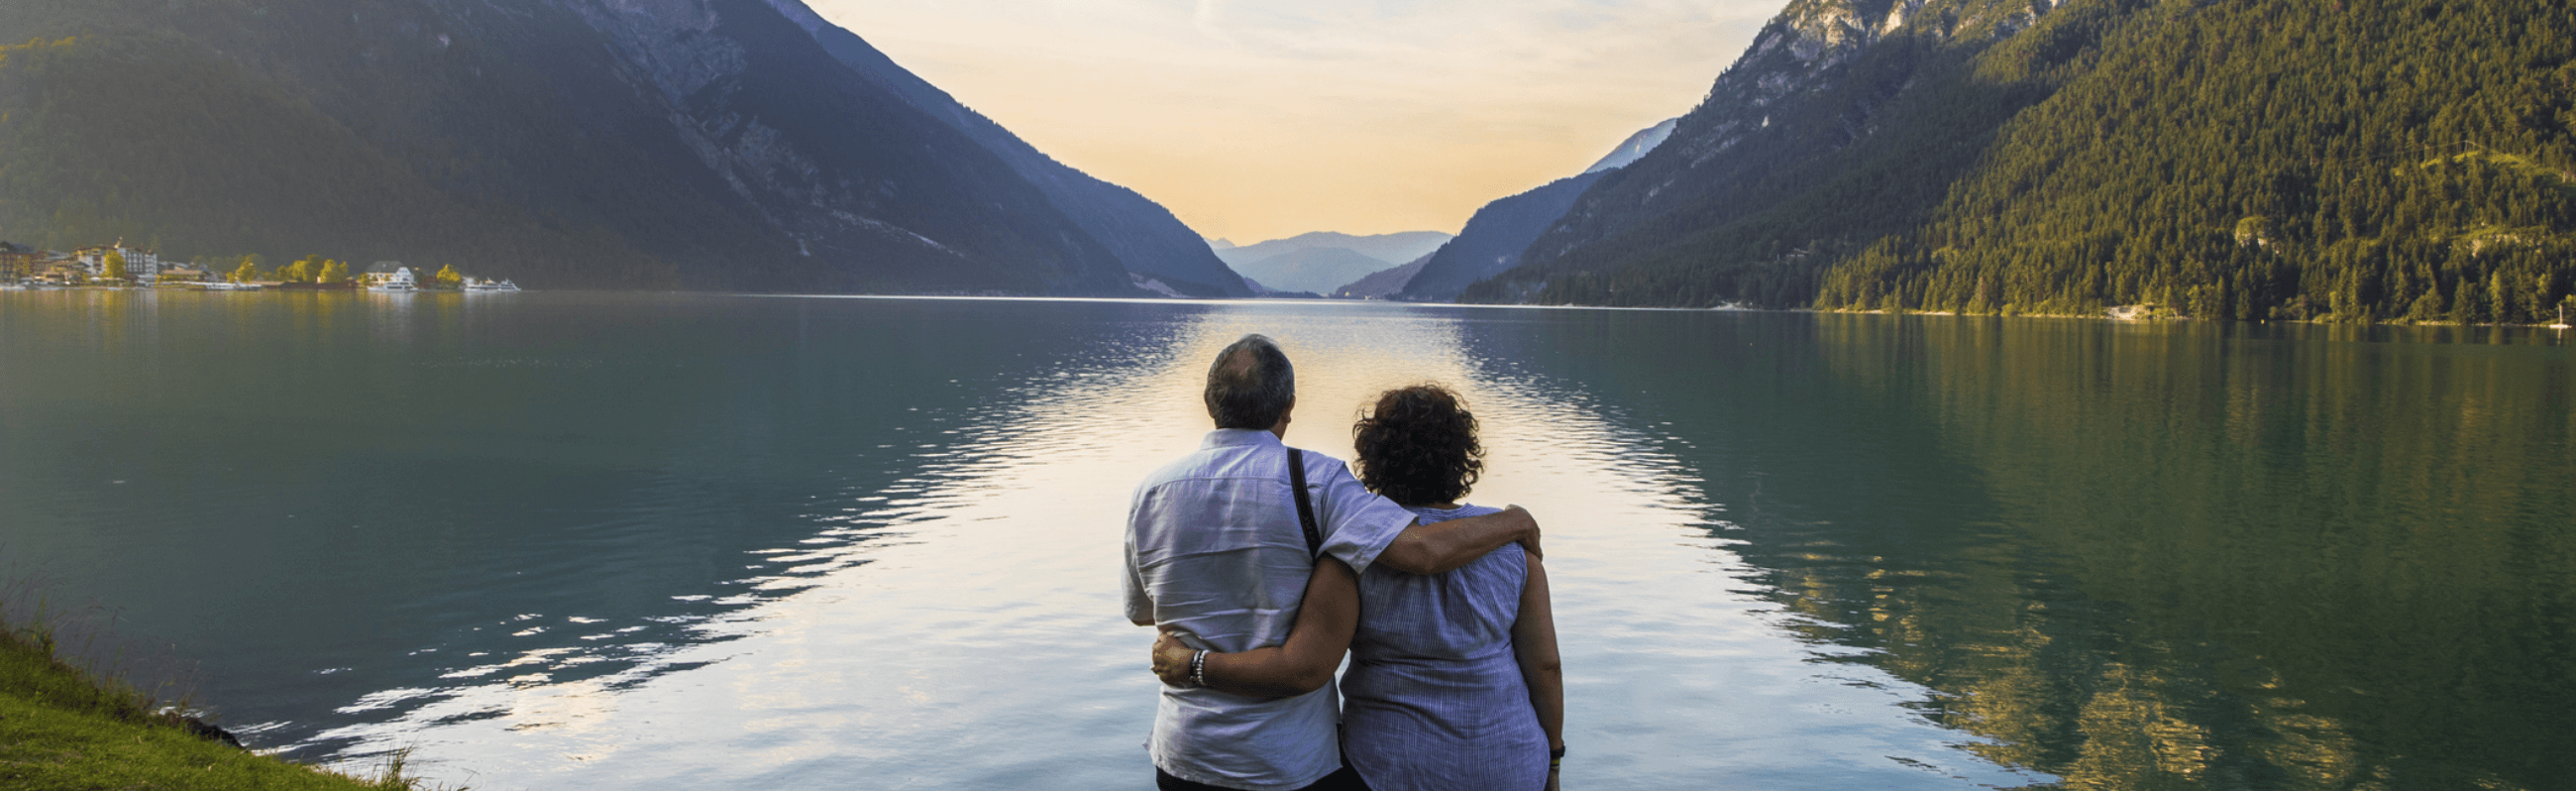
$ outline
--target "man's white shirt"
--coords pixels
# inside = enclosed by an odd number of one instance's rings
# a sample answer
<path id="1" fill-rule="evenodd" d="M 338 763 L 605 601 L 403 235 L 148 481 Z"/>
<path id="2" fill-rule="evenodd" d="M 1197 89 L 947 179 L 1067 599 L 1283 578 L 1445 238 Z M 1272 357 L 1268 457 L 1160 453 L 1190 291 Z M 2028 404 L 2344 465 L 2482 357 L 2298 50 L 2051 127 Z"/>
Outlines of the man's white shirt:
<path id="1" fill-rule="evenodd" d="M 1198 450 L 1151 473 L 1134 493 L 1126 531 L 1126 610 L 1130 621 L 1152 621 L 1195 648 L 1231 653 L 1282 644 L 1294 623 L 1314 564 L 1291 496 L 1286 447 L 1269 431 L 1221 429 L 1209 433 Z M 1302 788 L 1340 767 L 1336 734 L 1338 693 L 1331 683 L 1305 695 L 1274 699 L 1249 698 L 1208 689 L 1163 687 L 1149 749 L 1157 766 L 1176 777 L 1204 784 L 1255 791 Z M 1326 552 L 1361 574 L 1415 518 L 1412 513 L 1365 489 L 1339 460 L 1309 451 L 1303 455 L 1309 497 Z"/>

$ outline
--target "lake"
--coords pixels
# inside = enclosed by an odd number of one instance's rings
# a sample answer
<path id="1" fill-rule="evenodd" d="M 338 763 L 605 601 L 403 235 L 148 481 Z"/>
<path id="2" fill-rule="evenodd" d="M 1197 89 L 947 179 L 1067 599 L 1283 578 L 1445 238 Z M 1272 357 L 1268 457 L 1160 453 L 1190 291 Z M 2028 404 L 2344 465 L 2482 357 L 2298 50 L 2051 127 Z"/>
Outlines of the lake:
<path id="1" fill-rule="evenodd" d="M 251 744 L 306 761 L 367 761 L 406 747 L 423 775 L 476 788 L 1150 788 L 1148 632 L 1124 623 L 1118 602 L 1121 519 L 1134 481 L 1194 445 L 1209 425 L 1196 393 L 1213 351 L 1248 331 L 1277 337 L 1299 367 L 1292 443 L 1347 458 L 1351 415 L 1376 390 L 1431 379 L 1460 389 L 1483 422 L 1490 470 L 1469 501 L 1527 506 L 1542 520 L 1568 678 L 1568 788 L 2567 789 L 2576 762 L 2576 376 L 2567 336 L 2543 329 L 2345 327 L 1743 312 L 1434 307 L 1352 303 L 912 299 L 620 294 L 415 295 L 52 291 L 0 293 L 0 592 L 108 628 L 90 647 L 151 678 L 178 677 Z"/>

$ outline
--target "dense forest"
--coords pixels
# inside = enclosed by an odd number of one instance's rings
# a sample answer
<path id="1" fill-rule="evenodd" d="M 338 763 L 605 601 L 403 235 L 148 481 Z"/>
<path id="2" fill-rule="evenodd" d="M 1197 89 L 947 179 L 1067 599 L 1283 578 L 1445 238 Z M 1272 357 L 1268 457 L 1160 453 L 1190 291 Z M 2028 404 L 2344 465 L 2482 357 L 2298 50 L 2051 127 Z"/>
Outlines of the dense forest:
<path id="1" fill-rule="evenodd" d="M 1595 196 L 1641 179 L 1722 185 L 1687 203 L 1657 207 L 1567 250 L 1532 249 L 1527 264 L 1468 290 L 1468 300 L 1621 305 L 1749 305 L 2001 314 L 2096 314 L 2114 305 L 2203 318 L 2540 323 L 2576 297 L 2576 12 L 2563 4 L 2484 0 L 2072 0 L 2000 39 L 1910 22 L 1765 111 L 1764 126 L 1715 156 L 1661 151 L 1594 187 Z M 1722 101 L 1728 77 L 1696 115 L 1743 109 Z"/>

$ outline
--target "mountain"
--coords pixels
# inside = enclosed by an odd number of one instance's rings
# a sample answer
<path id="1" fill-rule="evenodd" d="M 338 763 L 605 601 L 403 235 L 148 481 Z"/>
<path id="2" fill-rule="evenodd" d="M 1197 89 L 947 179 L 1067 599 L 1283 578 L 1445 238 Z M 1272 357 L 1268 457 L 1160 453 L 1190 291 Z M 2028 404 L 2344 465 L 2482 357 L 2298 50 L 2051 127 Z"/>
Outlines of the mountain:
<path id="1" fill-rule="evenodd" d="M 1236 270 L 1274 290 L 1289 292 L 1310 292 L 1316 294 L 1329 294 L 1346 285 L 1375 273 L 1398 266 L 1347 248 L 1335 247 L 1308 247 L 1234 265 Z"/>
<path id="2" fill-rule="evenodd" d="M 1245 282 L 1255 293 L 1256 297 L 1267 298 L 1319 299 L 1323 296 L 1314 292 L 1276 289 L 1265 286 L 1256 279 L 1249 277 L 1244 277 Z"/>
<path id="3" fill-rule="evenodd" d="M 2009 313 L 2095 314 L 2119 304 L 2209 318 L 2533 322 L 2576 289 L 2576 19 L 2556 7 L 2491 0 L 2198 0 L 1794 0 L 1656 149 L 1601 178 L 1525 249 L 1517 267 L 1467 289 L 1461 299 L 1627 305 L 1758 305 Z"/>
<path id="4" fill-rule="evenodd" d="M 61 249 L 118 237 L 151 240 L 170 258 L 261 254 L 276 262 L 314 253 L 350 260 L 397 259 L 545 286 L 1069 294 L 1137 294 L 1120 252 L 1150 246 L 1112 234 L 1114 249 L 1069 212 L 1003 156 L 894 88 L 888 73 L 861 73 L 766 0 L 191 0 L 87 0 L 81 3 L 0 3 L 0 41 L 30 41 L 0 54 L 0 232 Z"/>
<path id="5" fill-rule="evenodd" d="M 1422 270 L 1393 297 L 1407 301 L 1454 301 L 1469 285 L 1514 268 L 1520 261 L 1522 252 L 1569 208 L 1603 174 L 1597 171 L 1558 180 L 1526 192 L 1491 202 L 1474 213 L 1459 235 L 1430 256 Z"/>
<path id="6" fill-rule="evenodd" d="M 1404 265 L 1370 274 L 1333 291 L 1329 296 L 1347 299 L 1380 299 L 1389 297 L 1399 292 L 1422 271 L 1431 259 L 1432 255 L 1426 255 Z"/>
<path id="7" fill-rule="evenodd" d="M 1056 207 L 1112 251 L 1129 271 L 1156 279 L 1194 296 L 1247 297 L 1253 294 L 1200 237 L 1163 207 L 1126 188 L 1100 180 L 1054 160 L 998 124 L 957 102 L 952 96 L 901 67 L 852 32 L 827 22 L 799 0 L 766 0 L 772 7 L 807 31 L 825 50 L 872 82 L 903 97 L 915 107 L 950 125 L 998 156 L 1041 190 Z"/>
<path id="8" fill-rule="evenodd" d="M 1385 266 L 1401 265 L 1431 252 L 1453 237 L 1449 234 L 1433 231 L 1415 231 L 1365 236 L 1358 236 L 1333 232 L 1311 232 L 1292 237 L 1217 250 L 1216 254 L 1230 265 L 1236 266 L 1293 251 L 1324 247 L 1342 248 L 1379 260 Z"/>
<path id="9" fill-rule="evenodd" d="M 1487 204 L 1474 214 L 1458 236 L 1433 253 L 1416 276 L 1390 297 L 1408 301 L 1454 301 L 1469 285 L 1510 269 L 1519 263 L 1523 251 L 1553 223 L 1557 221 L 1602 174 L 1635 162 L 1667 140 L 1679 119 L 1670 119 L 1632 134 L 1613 151 L 1580 174 Z"/>

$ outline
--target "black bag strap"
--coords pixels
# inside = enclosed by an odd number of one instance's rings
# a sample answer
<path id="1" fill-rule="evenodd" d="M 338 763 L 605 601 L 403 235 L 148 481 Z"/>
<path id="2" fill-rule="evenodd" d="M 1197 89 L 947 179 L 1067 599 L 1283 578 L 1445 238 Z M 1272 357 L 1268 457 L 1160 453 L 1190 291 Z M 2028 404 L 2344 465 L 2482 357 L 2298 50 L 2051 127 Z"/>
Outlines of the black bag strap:
<path id="1" fill-rule="evenodd" d="M 1309 502 L 1305 478 L 1302 449 L 1288 448 L 1288 456 L 1292 488 L 1295 498 L 1299 520 L 1310 551 L 1310 560 L 1319 560 L 1322 555 L 1322 539 Z"/>

